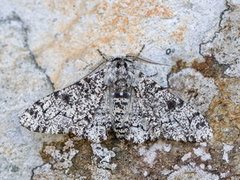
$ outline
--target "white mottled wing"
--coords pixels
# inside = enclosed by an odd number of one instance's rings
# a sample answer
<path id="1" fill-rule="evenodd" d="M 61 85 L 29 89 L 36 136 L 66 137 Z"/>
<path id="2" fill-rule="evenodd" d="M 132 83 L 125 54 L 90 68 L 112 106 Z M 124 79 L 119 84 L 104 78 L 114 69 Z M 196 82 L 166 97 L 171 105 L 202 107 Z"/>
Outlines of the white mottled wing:
<path id="1" fill-rule="evenodd" d="M 44 133 L 61 134 L 65 134 L 71 132 L 78 136 L 83 136 L 91 141 L 97 142 L 101 140 L 105 140 L 107 137 L 107 132 L 111 126 L 111 122 L 108 104 L 106 94 L 107 88 L 104 84 L 103 80 L 104 78 L 104 74 L 103 70 L 101 70 L 84 78 L 77 82 L 61 90 L 55 92 L 36 102 L 24 112 L 20 119 L 20 123 L 25 127 L 31 131 Z"/>
<path id="2" fill-rule="evenodd" d="M 199 142 L 207 139 L 212 136 L 212 131 L 208 123 L 201 114 L 197 111 L 190 105 L 186 103 L 179 98 L 175 95 L 168 89 L 163 89 L 154 81 L 150 79 L 141 73 L 140 74 L 139 81 L 135 87 L 133 87 L 135 95 L 132 101 L 132 113 L 130 119 L 131 126 L 129 132 L 126 137 L 129 141 L 131 139 L 137 143 L 141 143 L 147 140 L 152 140 L 157 138 L 161 136 L 167 139 L 179 141 L 190 142 Z"/>

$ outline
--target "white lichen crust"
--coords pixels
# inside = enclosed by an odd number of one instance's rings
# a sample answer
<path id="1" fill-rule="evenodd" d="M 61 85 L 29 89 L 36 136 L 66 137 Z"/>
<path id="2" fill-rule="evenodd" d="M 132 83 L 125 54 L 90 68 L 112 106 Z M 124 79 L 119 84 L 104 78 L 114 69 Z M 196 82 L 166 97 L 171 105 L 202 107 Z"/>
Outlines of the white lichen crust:
<path id="1" fill-rule="evenodd" d="M 177 97 L 168 89 L 164 89 L 155 82 L 134 67 L 134 59 L 127 57 L 118 57 L 114 58 L 110 58 L 103 69 L 87 76 L 74 84 L 53 93 L 35 103 L 25 111 L 20 120 L 22 125 L 32 131 L 45 133 L 60 134 L 65 134 L 71 132 L 76 135 L 86 138 L 93 142 L 99 142 L 107 139 L 107 134 L 111 127 L 119 138 L 124 138 L 128 140 L 132 140 L 136 143 L 142 143 L 148 140 L 153 140 L 161 136 L 167 139 L 188 142 L 199 142 L 207 139 L 212 136 L 212 131 L 209 125 L 202 115 L 191 106 Z"/>

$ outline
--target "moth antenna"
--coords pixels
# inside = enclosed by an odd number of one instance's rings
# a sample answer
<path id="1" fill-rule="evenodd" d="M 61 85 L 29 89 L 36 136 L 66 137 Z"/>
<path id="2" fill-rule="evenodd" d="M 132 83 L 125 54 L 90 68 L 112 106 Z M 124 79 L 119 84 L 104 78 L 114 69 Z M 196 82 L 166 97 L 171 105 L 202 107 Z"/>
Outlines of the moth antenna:
<path id="1" fill-rule="evenodd" d="M 137 55 L 137 57 L 140 56 L 141 53 L 145 47 L 145 44 L 144 44 L 141 49 Z"/>
<path id="2" fill-rule="evenodd" d="M 105 61 L 109 61 L 109 59 L 107 55 L 102 52 L 98 49 L 97 50 L 100 55 L 101 57 L 102 55 L 102 57 Z"/>
<path id="3" fill-rule="evenodd" d="M 167 64 L 163 64 L 155 62 L 154 62 L 144 57 L 140 57 L 133 54 L 127 54 L 126 57 L 130 57 L 131 58 L 135 61 L 138 61 L 136 60 L 141 61 L 147 63 L 153 64 L 167 66 L 171 66 Z"/>
<path id="4" fill-rule="evenodd" d="M 105 63 L 107 62 L 104 61 L 100 63 L 92 70 L 91 70 L 89 74 L 91 74 L 97 70 L 97 69 Z"/>
<path id="5" fill-rule="evenodd" d="M 92 70 L 91 70 L 89 74 L 92 74 L 94 72 L 101 66 L 108 61 L 109 61 L 109 58 L 103 53 L 98 49 L 97 50 L 100 55 L 101 57 L 102 55 L 102 58 L 106 61 L 101 62 Z"/>
<path id="6" fill-rule="evenodd" d="M 131 54 L 131 53 L 126 55 L 126 57 L 129 57 L 133 59 L 134 60 L 138 60 L 144 62 L 148 62 L 146 63 L 161 65 L 168 66 L 170 66 L 166 64 L 162 64 L 160 63 L 154 62 L 146 58 L 141 57 L 140 55 L 144 48 L 145 48 L 145 44 L 144 44 L 141 49 L 137 55 L 135 54 Z"/>
<path id="7" fill-rule="evenodd" d="M 130 57 L 134 57 L 135 59 L 136 60 L 137 60 L 148 63 L 153 64 L 166 66 L 170 66 L 167 64 L 163 64 L 155 62 L 152 61 L 144 57 L 140 57 L 136 56 L 138 57 L 134 56 L 136 57 L 132 56 L 127 56 Z"/>
<path id="8" fill-rule="evenodd" d="M 145 47 L 145 44 L 144 44 L 138 53 L 139 54 L 131 54 L 131 53 L 126 55 L 126 57 L 129 57 L 133 59 L 134 60 L 138 59 L 138 58 L 142 52 Z"/>

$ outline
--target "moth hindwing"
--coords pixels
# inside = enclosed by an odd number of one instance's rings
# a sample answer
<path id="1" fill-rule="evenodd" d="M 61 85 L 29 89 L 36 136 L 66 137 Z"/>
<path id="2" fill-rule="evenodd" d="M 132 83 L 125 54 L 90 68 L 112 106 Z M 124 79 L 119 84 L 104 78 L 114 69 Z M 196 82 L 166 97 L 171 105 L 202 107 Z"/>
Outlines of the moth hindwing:
<path id="1" fill-rule="evenodd" d="M 128 140 L 132 140 L 136 143 L 142 143 L 148 140 L 153 140 L 161 136 L 167 139 L 188 142 L 199 142 L 207 139 L 212 136 L 212 131 L 208 123 L 200 113 L 195 110 L 192 106 L 184 102 L 172 93 L 170 89 L 164 89 L 151 79 L 135 68 L 134 59 L 127 57 L 110 58 L 103 69 L 91 74 L 77 82 L 61 90 L 55 92 L 36 102 L 26 110 L 21 117 L 20 121 L 21 125 L 32 131 L 45 133 L 60 134 L 65 134 L 70 132 L 78 136 L 84 137 L 93 142 L 99 142 L 107 139 L 108 131 L 112 128 L 118 138 L 124 138 Z"/>

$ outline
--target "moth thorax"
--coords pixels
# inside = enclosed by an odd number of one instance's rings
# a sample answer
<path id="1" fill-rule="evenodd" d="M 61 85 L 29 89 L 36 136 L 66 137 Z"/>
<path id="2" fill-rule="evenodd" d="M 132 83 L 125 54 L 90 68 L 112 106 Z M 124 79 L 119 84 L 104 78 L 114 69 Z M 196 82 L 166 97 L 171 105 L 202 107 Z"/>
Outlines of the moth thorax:
<path id="1" fill-rule="evenodd" d="M 118 87 L 123 88 L 124 87 L 128 87 L 128 84 L 126 79 L 119 79 L 121 80 L 117 80 L 115 83 L 115 86 Z"/>

